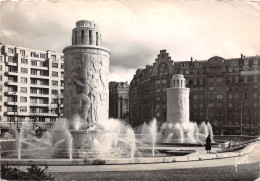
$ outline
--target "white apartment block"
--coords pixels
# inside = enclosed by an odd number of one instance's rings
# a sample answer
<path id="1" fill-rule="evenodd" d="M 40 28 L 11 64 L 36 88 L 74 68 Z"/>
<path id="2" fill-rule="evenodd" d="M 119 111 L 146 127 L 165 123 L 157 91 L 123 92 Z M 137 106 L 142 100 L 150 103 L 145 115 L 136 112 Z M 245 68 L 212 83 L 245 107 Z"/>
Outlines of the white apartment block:
<path id="1" fill-rule="evenodd" d="M 56 110 L 59 108 L 58 103 L 62 102 L 64 85 L 64 63 L 63 54 L 52 52 L 54 51 L 44 51 L 34 50 L 22 47 L 17 47 L 9 45 L 0 45 L 0 122 L 0 128 L 16 126 L 21 126 L 21 122 L 27 119 L 32 123 L 50 123 L 55 121 L 58 116 Z"/>

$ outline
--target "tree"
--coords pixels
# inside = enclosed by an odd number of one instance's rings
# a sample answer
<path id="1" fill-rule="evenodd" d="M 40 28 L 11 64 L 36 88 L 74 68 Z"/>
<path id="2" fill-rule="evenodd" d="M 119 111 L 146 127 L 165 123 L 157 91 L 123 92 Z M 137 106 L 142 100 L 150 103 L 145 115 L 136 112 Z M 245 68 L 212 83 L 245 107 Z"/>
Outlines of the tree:
<path id="1" fill-rule="evenodd" d="M 56 107 L 55 108 L 51 108 L 51 112 L 55 112 L 57 115 L 59 119 L 61 117 L 63 113 L 61 105 L 62 107 L 63 103 L 63 96 L 61 94 L 57 94 L 56 96 L 55 94 L 56 98 L 54 102 L 56 105 Z"/>

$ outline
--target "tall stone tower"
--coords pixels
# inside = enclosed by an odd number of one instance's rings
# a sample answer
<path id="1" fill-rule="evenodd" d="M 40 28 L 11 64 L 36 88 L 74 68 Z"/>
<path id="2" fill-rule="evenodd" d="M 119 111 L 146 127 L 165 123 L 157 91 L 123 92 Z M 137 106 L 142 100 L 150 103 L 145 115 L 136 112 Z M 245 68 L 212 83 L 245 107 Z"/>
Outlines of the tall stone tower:
<path id="1" fill-rule="evenodd" d="M 109 67 L 109 61 L 110 51 L 102 46 L 101 48 L 102 40 L 102 36 L 97 24 L 96 22 L 85 20 L 76 21 L 76 27 L 72 31 L 72 45 L 67 47 L 63 50 L 65 61 L 65 67 L 64 78 L 65 82 L 64 93 L 64 116 L 71 121 L 77 115 L 81 118 L 83 123 L 90 125 L 99 121 L 104 121 L 108 119 L 109 99 L 108 81 Z"/>
<path id="2" fill-rule="evenodd" d="M 189 95 L 190 89 L 186 87 L 186 81 L 183 75 L 179 74 L 175 74 L 177 75 L 173 75 L 173 77 L 171 80 L 171 87 L 167 89 L 167 122 L 175 124 L 178 123 L 184 126 L 185 125 L 187 126 L 189 123 Z"/>

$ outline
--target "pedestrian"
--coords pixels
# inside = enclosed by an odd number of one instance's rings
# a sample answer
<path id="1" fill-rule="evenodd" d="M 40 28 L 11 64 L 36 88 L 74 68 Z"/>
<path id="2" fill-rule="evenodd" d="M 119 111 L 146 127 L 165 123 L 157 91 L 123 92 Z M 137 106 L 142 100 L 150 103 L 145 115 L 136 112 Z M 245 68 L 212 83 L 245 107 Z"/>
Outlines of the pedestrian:
<path id="1" fill-rule="evenodd" d="M 211 147 L 211 139 L 209 134 L 208 137 L 207 136 L 206 141 L 205 150 L 207 150 L 207 153 L 210 153 Z"/>

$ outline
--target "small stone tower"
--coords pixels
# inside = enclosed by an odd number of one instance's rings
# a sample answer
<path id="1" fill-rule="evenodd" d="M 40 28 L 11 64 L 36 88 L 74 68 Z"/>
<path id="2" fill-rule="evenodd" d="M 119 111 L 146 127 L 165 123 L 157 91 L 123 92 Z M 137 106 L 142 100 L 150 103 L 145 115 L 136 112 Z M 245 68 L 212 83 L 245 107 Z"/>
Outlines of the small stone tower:
<path id="1" fill-rule="evenodd" d="M 65 82 L 64 89 L 64 115 L 67 119 L 72 120 L 74 116 L 78 115 L 84 123 L 90 125 L 102 120 L 104 121 L 108 119 L 109 100 L 108 98 L 109 94 L 108 85 L 109 61 L 110 51 L 102 46 L 101 48 L 102 40 L 102 36 L 97 24 L 96 22 L 85 20 L 76 21 L 76 27 L 72 31 L 72 46 L 65 47 L 63 51 L 65 60 L 65 67 L 64 78 Z"/>
<path id="2" fill-rule="evenodd" d="M 186 81 L 183 75 L 179 74 L 175 74 L 177 75 L 173 75 L 173 77 L 171 80 L 171 87 L 167 89 L 167 121 L 168 123 L 172 123 L 174 124 L 179 123 L 182 125 L 188 125 L 189 123 L 189 95 L 190 89 L 186 87 Z"/>

